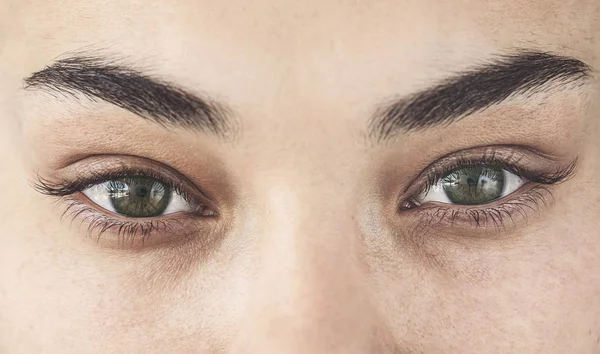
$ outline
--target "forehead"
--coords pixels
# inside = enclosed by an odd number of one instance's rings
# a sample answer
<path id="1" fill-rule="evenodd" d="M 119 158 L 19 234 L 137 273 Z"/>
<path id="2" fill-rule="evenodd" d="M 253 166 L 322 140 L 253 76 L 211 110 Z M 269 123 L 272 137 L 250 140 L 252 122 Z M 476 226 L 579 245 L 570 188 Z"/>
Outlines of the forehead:
<path id="1" fill-rule="evenodd" d="M 350 58 L 365 65 L 384 54 L 408 62 L 426 62 L 430 65 L 447 65 L 447 61 L 462 61 L 461 56 L 475 55 L 487 51 L 520 46 L 580 50 L 589 46 L 591 27 L 598 8 L 595 0 L 563 1 L 559 0 L 461 1 L 452 0 L 344 1 L 307 0 L 302 2 L 263 0 L 248 2 L 241 0 L 163 1 L 150 5 L 142 1 L 65 1 L 37 0 L 26 2 L 13 0 L 7 11 L 9 19 L 15 19 L 9 28 L 21 43 L 25 39 L 34 51 L 50 46 L 59 46 L 63 50 L 76 50 L 89 45 L 126 52 L 133 51 L 138 56 L 159 57 L 174 61 L 182 59 L 168 57 L 205 58 L 218 57 L 221 61 L 235 62 L 271 59 L 266 66 L 302 63 L 338 64 Z"/>

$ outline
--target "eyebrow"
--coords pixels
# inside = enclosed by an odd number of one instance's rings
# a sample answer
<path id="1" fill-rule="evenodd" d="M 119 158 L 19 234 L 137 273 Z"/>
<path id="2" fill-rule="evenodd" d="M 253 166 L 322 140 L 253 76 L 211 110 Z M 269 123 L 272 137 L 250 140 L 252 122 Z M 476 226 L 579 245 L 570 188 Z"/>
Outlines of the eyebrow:
<path id="1" fill-rule="evenodd" d="M 520 51 L 514 54 L 500 56 L 490 62 L 452 76 L 429 88 L 379 107 L 371 119 L 370 123 L 369 136 L 379 142 L 387 140 L 401 132 L 412 132 L 443 125 L 447 125 L 520 94 L 525 95 L 548 91 L 552 88 L 564 88 L 574 84 L 582 85 L 591 75 L 591 67 L 578 59 L 539 51 Z"/>
<path id="2" fill-rule="evenodd" d="M 59 60 L 40 71 L 34 73 L 25 79 L 25 89 L 38 89 L 51 93 L 60 93 L 67 94 L 76 98 L 82 94 L 89 99 L 94 100 L 99 99 L 127 110 L 141 117 L 148 119 L 165 127 L 178 127 L 189 128 L 212 134 L 224 138 L 232 131 L 232 120 L 227 106 L 207 98 L 192 94 L 169 83 L 151 77 L 130 67 L 116 64 L 104 58 L 84 56 L 77 56 Z"/>

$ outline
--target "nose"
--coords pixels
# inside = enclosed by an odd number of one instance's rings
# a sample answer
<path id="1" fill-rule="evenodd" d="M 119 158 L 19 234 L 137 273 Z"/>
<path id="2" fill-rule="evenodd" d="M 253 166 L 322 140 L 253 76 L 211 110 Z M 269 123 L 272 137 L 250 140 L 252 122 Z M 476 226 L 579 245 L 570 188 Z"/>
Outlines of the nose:
<path id="1" fill-rule="evenodd" d="M 255 278 L 252 282 L 249 306 L 234 345 L 233 353 L 384 353 L 385 333 L 372 303 L 366 279 L 367 274 L 360 255 L 360 238 L 347 202 L 341 201 L 337 205 L 331 202 L 310 203 L 290 187 L 270 188 L 260 225 L 264 225 L 258 244 Z"/>

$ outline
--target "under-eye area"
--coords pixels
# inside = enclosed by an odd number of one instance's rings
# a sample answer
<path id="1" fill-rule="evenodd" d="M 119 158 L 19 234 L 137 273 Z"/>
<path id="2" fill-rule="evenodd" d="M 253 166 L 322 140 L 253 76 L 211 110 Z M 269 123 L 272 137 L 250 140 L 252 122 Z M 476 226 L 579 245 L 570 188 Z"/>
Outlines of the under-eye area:
<path id="1" fill-rule="evenodd" d="M 565 161 L 559 161 L 531 148 L 519 146 L 491 146 L 464 150 L 446 155 L 431 164 L 416 176 L 402 194 L 398 204 L 398 210 L 401 215 L 409 214 L 418 218 L 421 226 L 497 229 L 505 229 L 507 225 L 516 226 L 529 219 L 530 214 L 538 214 L 555 200 L 552 191 L 556 185 L 573 177 L 577 170 L 577 156 Z"/>
<path id="2" fill-rule="evenodd" d="M 70 166 L 53 178 L 38 175 L 33 182 L 35 189 L 42 193 L 54 197 L 62 210 L 63 219 L 70 221 L 77 226 L 85 228 L 87 234 L 97 242 L 117 248 L 132 248 L 162 244 L 166 242 L 178 243 L 204 237 L 209 237 L 219 218 L 216 202 L 187 178 L 171 168 L 157 162 L 129 156 L 115 156 L 103 155 L 81 160 Z"/>

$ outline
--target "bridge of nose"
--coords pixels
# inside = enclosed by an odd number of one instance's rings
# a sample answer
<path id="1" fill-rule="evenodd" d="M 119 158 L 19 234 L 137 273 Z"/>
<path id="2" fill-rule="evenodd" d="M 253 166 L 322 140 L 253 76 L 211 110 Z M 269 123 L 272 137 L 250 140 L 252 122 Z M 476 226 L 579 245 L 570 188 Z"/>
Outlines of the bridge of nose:
<path id="1" fill-rule="evenodd" d="M 377 332 L 375 312 L 372 308 L 369 291 L 365 279 L 367 271 L 361 256 L 361 241 L 352 205 L 343 196 L 326 200 L 318 200 L 317 193 L 302 193 L 307 186 L 291 186 L 283 181 L 271 180 L 263 193 L 264 199 L 261 206 L 261 216 L 256 218 L 260 228 L 255 250 L 256 270 L 249 293 L 249 307 L 236 342 L 241 353 L 335 352 L 352 352 L 361 348 L 358 352 L 369 352 L 366 347 L 372 347 L 373 333 Z M 321 188 L 313 183 L 310 188 Z"/>

